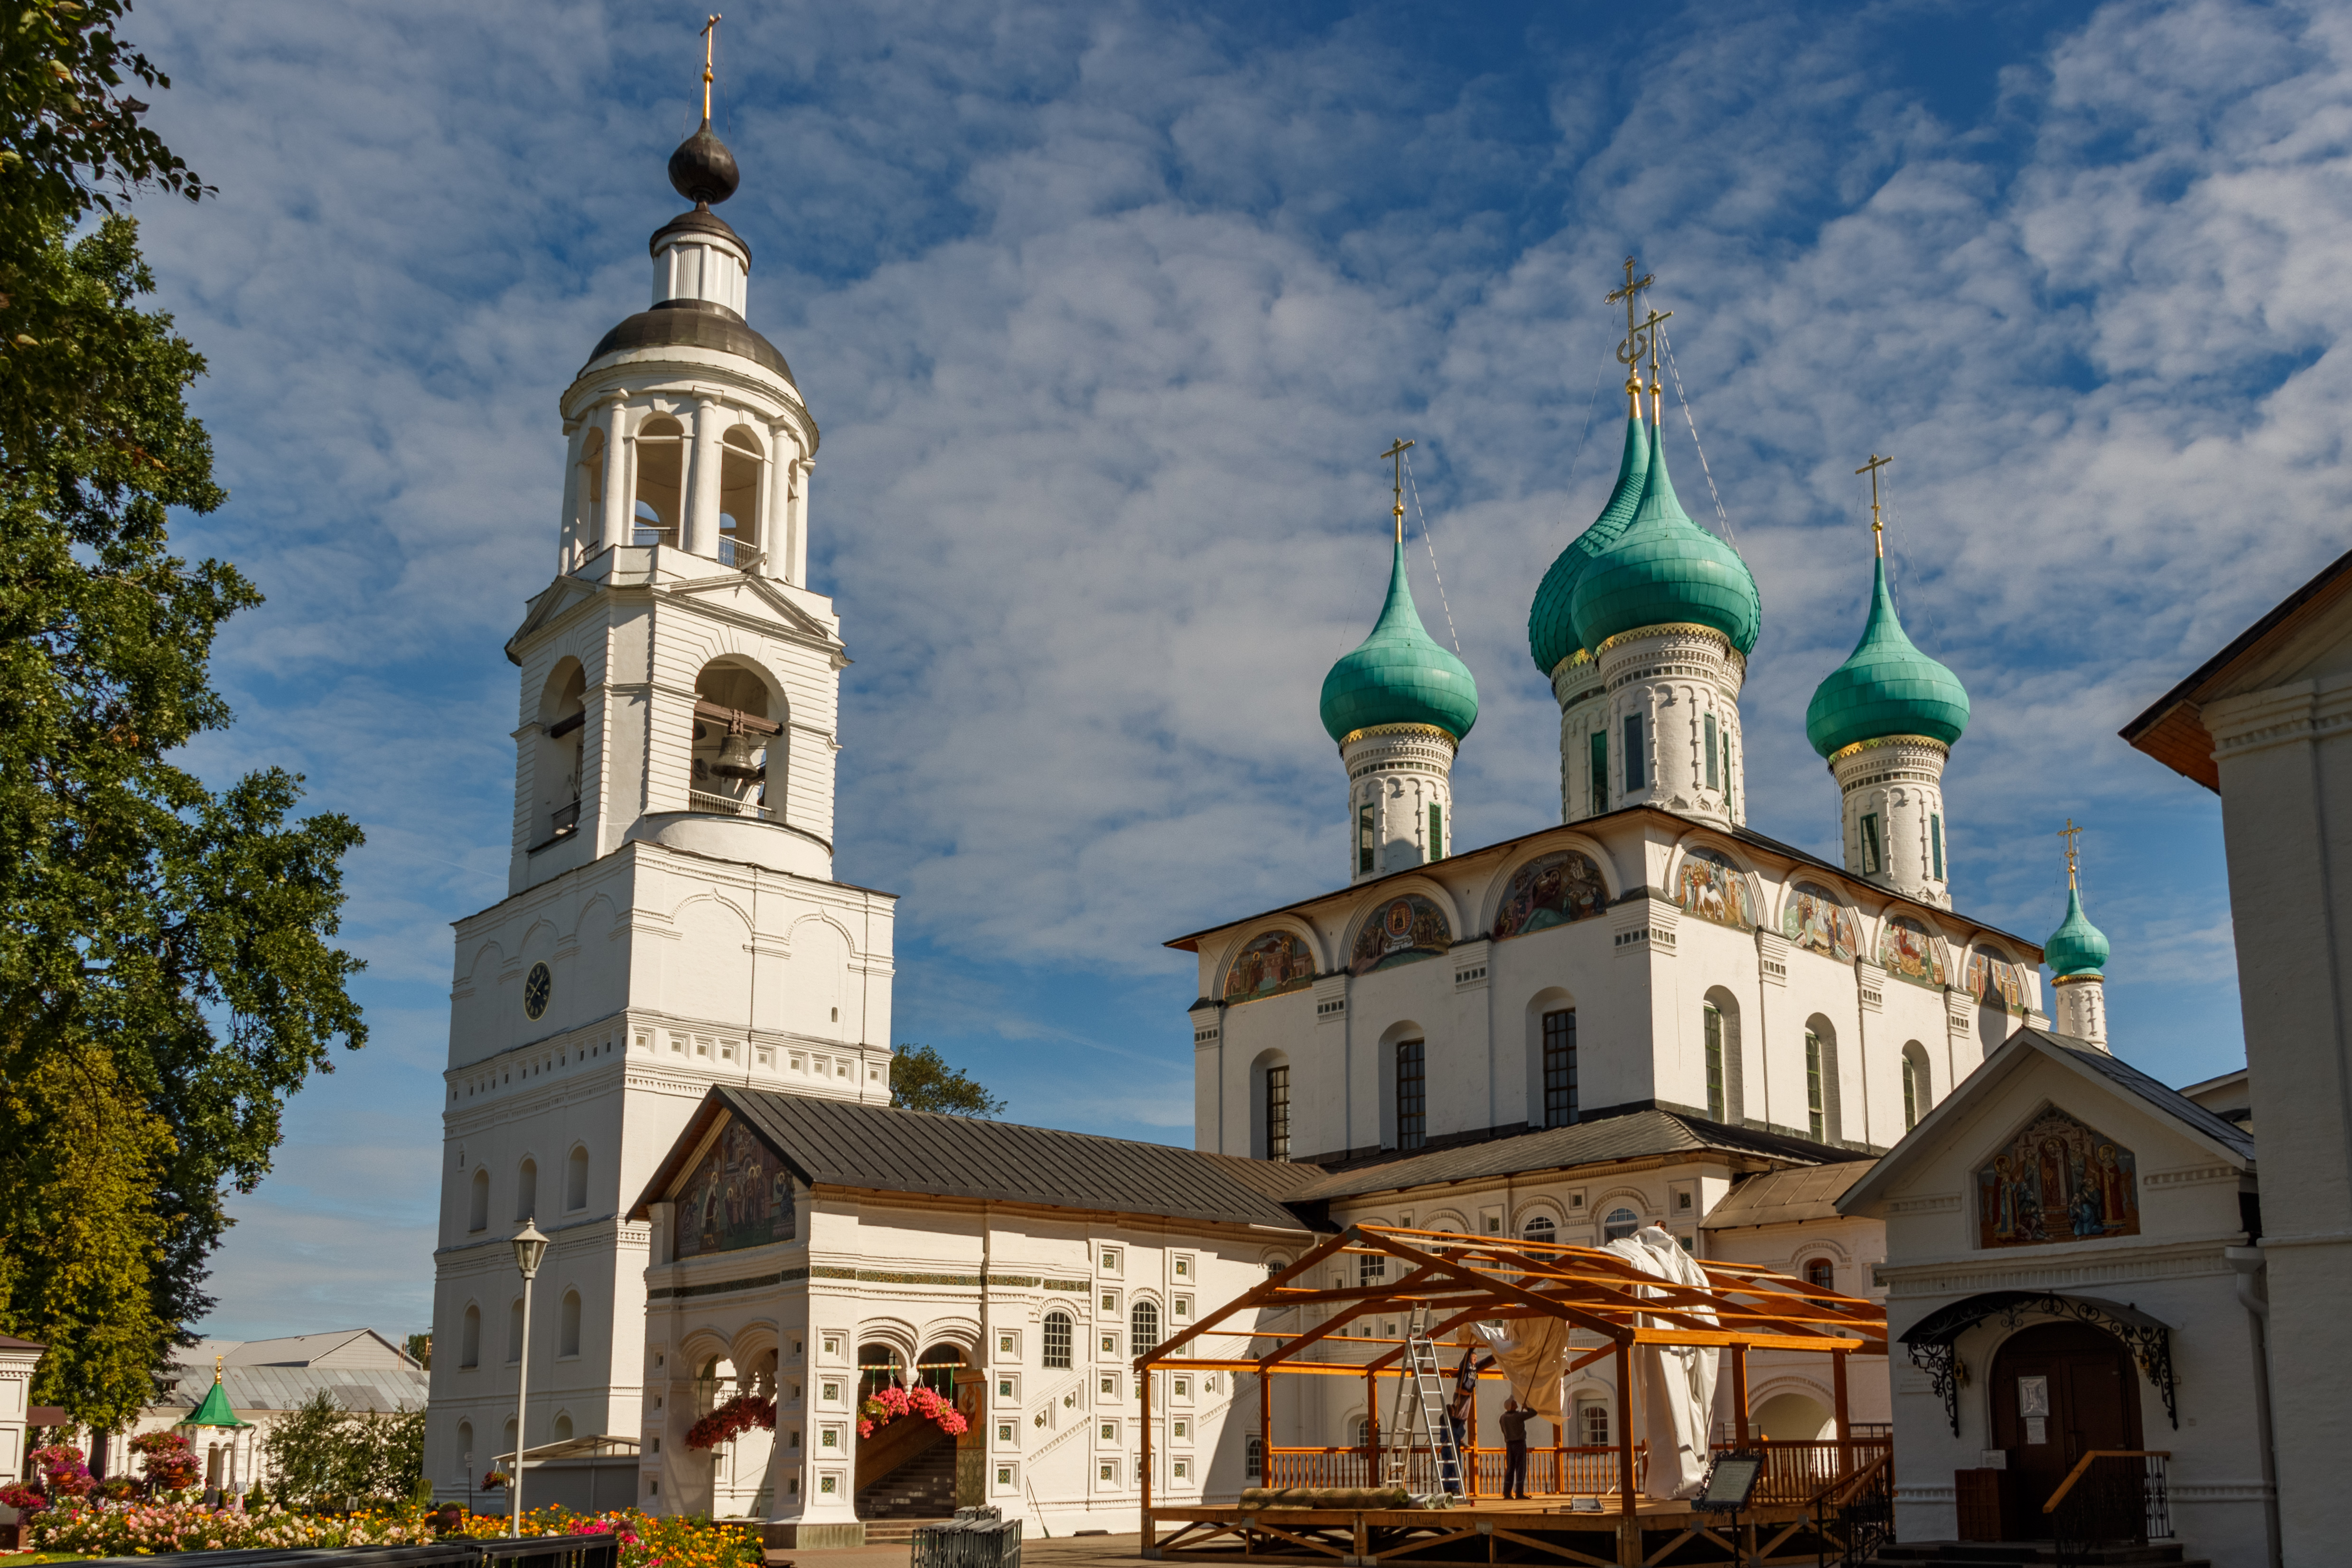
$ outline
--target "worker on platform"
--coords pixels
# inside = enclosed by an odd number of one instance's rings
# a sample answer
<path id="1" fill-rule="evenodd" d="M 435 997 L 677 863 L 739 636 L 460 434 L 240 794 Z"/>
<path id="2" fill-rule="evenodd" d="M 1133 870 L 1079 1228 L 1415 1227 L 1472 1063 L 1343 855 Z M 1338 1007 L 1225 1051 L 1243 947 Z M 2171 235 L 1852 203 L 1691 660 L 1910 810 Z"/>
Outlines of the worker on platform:
<path id="1" fill-rule="evenodd" d="M 1520 1405 L 1515 1396 L 1507 1396 L 1499 1421 L 1505 1441 L 1506 1456 L 1504 1487 L 1507 1500 L 1528 1500 L 1527 1483 L 1528 1458 L 1527 1430 L 1531 1413 Z"/>
<path id="2" fill-rule="evenodd" d="M 1457 1465 L 1466 1441 L 1468 1428 L 1476 1413 L 1476 1385 L 1479 1373 L 1496 1363 L 1492 1355 L 1478 1359 L 1477 1342 L 1474 1332 L 1465 1332 L 1464 1353 L 1454 1376 L 1454 1390 L 1446 1410 L 1454 1439 L 1453 1447 Z M 1443 1482 L 1449 1495 L 1462 1496 L 1464 1489 L 1458 1468 L 1453 1465 L 1441 1466 Z"/>

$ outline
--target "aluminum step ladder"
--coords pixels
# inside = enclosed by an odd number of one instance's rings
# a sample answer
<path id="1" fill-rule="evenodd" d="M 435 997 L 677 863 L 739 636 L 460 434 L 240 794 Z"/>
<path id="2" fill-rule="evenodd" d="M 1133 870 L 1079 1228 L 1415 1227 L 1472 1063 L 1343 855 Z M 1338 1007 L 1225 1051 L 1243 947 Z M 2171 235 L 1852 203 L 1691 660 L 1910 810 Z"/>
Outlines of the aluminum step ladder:
<path id="1" fill-rule="evenodd" d="M 1439 1489 L 1462 1493 L 1463 1465 L 1447 1409 L 1451 1381 L 1440 1364 L 1437 1347 L 1428 1333 L 1429 1307 L 1415 1306 L 1407 1325 L 1405 1347 L 1390 1429 L 1395 1437 L 1387 1453 L 1383 1484 L 1412 1489 L 1412 1456 L 1423 1450 L 1433 1456 Z"/>

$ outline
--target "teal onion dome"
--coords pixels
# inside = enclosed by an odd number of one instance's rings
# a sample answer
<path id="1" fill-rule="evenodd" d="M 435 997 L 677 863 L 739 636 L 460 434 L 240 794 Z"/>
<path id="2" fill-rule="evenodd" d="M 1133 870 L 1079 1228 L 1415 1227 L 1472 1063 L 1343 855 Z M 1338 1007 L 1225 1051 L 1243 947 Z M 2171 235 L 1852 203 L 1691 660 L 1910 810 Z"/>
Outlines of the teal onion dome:
<path id="1" fill-rule="evenodd" d="M 1528 630 L 1529 651 L 1540 673 L 1549 678 L 1560 663 L 1585 647 L 1577 636 L 1570 608 L 1573 593 L 1589 564 L 1615 542 L 1633 521 L 1641 501 L 1648 465 L 1646 434 L 1638 415 L 1629 415 L 1620 470 L 1614 486 L 1596 521 L 1561 552 L 1546 574 L 1532 602 Z"/>
<path id="2" fill-rule="evenodd" d="M 1363 729 L 1380 725 L 1417 724 L 1438 728 L 1458 742 L 1466 736 L 1476 721 L 1478 707 L 1475 680 L 1461 659 L 1434 642 L 1425 631 L 1410 595 L 1401 541 L 1392 555 L 1391 580 L 1383 611 L 1366 640 L 1334 664 L 1322 684 L 1319 710 L 1322 724 L 1336 742 Z"/>
<path id="3" fill-rule="evenodd" d="M 1581 647 L 1596 652 L 1607 639 L 1644 627 L 1675 624 L 1702 625 L 1722 633 L 1743 658 L 1751 650 L 1761 626 L 1760 598 L 1751 572 L 1732 547 L 1696 524 L 1681 508 L 1669 476 L 1658 430 L 1650 432 L 1648 464 L 1639 507 L 1625 531 L 1583 570 L 1571 595 L 1571 614 Z"/>
<path id="4" fill-rule="evenodd" d="M 1948 668 L 1918 650 L 1904 632 L 1892 602 L 1883 555 L 1877 562 L 1873 605 L 1860 641 L 1847 659 L 1817 688 L 1807 710 L 1806 737 L 1819 754 L 1827 759 L 1856 742 L 1896 736 L 1922 736 L 1950 746 L 1961 737 L 1969 718 L 1969 702 L 1963 686 Z"/>
<path id="5" fill-rule="evenodd" d="M 2069 906 L 2063 921 L 2044 943 L 2043 958 L 2056 978 L 2101 973 L 2111 952 L 2108 940 L 2086 919 L 2077 889 L 2070 887 Z"/>

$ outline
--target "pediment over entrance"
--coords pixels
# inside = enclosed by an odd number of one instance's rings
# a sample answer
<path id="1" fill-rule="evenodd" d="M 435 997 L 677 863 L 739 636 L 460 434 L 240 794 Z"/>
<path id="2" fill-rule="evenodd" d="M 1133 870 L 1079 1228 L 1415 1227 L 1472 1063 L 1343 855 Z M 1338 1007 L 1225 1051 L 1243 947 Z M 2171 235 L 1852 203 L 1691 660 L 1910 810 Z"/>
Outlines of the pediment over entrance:
<path id="1" fill-rule="evenodd" d="M 2140 1234 L 2137 1163 L 2133 1151 L 2054 1106 L 2046 1106 L 1979 1168 L 1975 1175 L 1979 1246 L 1987 1248 L 2025 1247 L 2103 1237 Z"/>

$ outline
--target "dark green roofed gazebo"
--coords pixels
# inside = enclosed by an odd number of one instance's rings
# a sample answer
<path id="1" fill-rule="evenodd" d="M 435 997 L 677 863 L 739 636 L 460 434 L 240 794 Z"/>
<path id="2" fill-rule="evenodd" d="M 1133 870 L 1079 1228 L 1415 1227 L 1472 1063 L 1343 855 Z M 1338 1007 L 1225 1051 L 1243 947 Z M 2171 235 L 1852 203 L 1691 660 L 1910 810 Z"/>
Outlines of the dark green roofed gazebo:
<path id="1" fill-rule="evenodd" d="M 202 1403 L 189 1418 L 178 1425 L 188 1427 L 210 1427 L 228 1429 L 246 1429 L 254 1425 L 238 1416 L 227 1398 L 222 1380 L 222 1373 L 216 1357 L 215 1379 Z"/>

